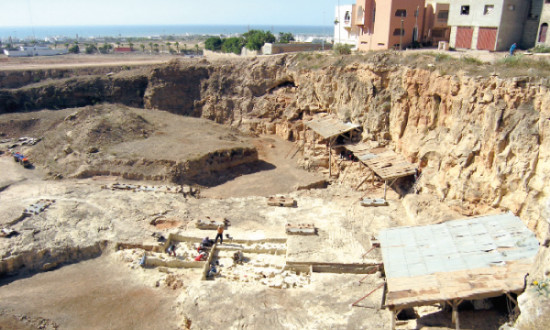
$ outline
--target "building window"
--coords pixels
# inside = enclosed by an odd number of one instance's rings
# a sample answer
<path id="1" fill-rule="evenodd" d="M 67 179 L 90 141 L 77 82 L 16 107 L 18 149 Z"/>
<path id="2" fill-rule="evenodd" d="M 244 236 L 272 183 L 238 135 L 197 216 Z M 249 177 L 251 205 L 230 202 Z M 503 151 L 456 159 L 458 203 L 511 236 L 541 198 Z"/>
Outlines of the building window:
<path id="1" fill-rule="evenodd" d="M 393 33 L 394 36 L 398 36 L 400 35 L 404 36 L 405 35 L 405 31 L 404 29 L 396 28 Z"/>
<path id="2" fill-rule="evenodd" d="M 350 22 L 351 18 L 350 12 L 348 11 L 346 11 L 344 17 L 345 24 L 348 24 Z"/>
<path id="3" fill-rule="evenodd" d="M 484 15 L 490 15 L 494 10 L 494 5 L 485 5 L 484 10 Z"/>
<path id="4" fill-rule="evenodd" d="M 438 12 L 438 17 L 437 15 L 438 20 L 446 20 L 444 21 L 448 20 L 449 11 L 447 10 L 442 10 Z"/>
<path id="5" fill-rule="evenodd" d="M 395 16 L 398 17 L 405 17 L 407 16 L 407 12 L 406 9 L 397 9 L 395 13 Z"/>
<path id="6" fill-rule="evenodd" d="M 469 15 L 470 7 L 469 5 L 465 5 L 461 6 L 461 15 Z"/>

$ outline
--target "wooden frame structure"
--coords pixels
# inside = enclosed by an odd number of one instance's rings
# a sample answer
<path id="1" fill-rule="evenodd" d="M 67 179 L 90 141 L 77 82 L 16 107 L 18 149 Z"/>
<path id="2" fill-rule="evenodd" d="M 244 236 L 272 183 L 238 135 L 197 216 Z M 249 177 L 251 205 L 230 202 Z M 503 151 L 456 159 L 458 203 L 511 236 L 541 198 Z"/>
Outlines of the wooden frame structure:
<path id="1" fill-rule="evenodd" d="M 316 134 L 320 135 L 323 139 L 328 140 L 329 158 L 329 176 L 333 175 L 332 174 L 331 162 L 332 160 L 332 146 L 337 137 L 343 134 L 350 132 L 350 140 L 353 139 L 353 131 L 361 127 L 361 125 L 350 123 L 344 123 L 337 119 L 330 117 L 326 117 L 319 119 L 315 119 L 305 123 L 305 126 L 313 130 Z"/>
<path id="2" fill-rule="evenodd" d="M 417 174 L 417 166 L 407 161 L 403 156 L 398 154 L 393 151 L 383 148 L 370 148 L 365 144 L 359 144 L 355 145 L 347 145 L 343 147 L 352 152 L 358 159 L 372 171 L 372 179 L 374 182 L 374 174 L 384 180 L 384 200 L 386 200 L 386 193 L 388 185 L 388 181 L 390 182 L 389 186 L 391 187 L 398 178 L 399 178 Z M 361 184 L 371 178 L 369 175 Z"/>
<path id="3" fill-rule="evenodd" d="M 459 326 L 458 306 L 465 300 L 484 299 L 506 295 L 517 307 L 517 303 L 509 293 L 520 294 L 525 288 L 525 277 L 533 263 L 540 245 L 534 235 L 519 218 L 510 213 L 460 220 L 455 220 L 433 225 L 425 226 L 392 228 L 381 231 L 379 236 L 387 281 L 387 289 L 384 306 L 392 311 L 392 329 L 395 329 L 395 317 L 402 310 L 406 308 L 442 303 L 449 304 L 452 308 L 452 320 L 458 330 Z"/>

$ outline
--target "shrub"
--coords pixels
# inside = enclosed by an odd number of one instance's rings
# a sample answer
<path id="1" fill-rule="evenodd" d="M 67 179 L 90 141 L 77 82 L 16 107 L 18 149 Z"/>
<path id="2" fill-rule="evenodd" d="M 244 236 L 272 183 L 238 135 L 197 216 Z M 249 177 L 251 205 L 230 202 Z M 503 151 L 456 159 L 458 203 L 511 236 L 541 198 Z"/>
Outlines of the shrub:
<path id="1" fill-rule="evenodd" d="M 334 53 L 338 55 L 347 55 L 351 54 L 351 50 L 352 46 L 347 44 L 336 44 L 334 47 Z"/>
<path id="2" fill-rule="evenodd" d="M 549 46 L 538 45 L 530 50 L 534 53 L 550 53 L 550 46 Z"/>
<path id="3" fill-rule="evenodd" d="M 285 33 L 281 32 L 279 33 L 278 42 L 283 43 L 288 43 L 295 40 L 294 35 L 291 33 Z"/>
<path id="4" fill-rule="evenodd" d="M 461 61 L 467 64 L 479 65 L 484 64 L 484 62 L 476 58 L 468 56 L 465 56 L 461 58 Z"/>
<path id="5" fill-rule="evenodd" d="M 222 52 L 227 53 L 233 53 L 238 55 L 241 54 L 241 50 L 244 44 L 244 40 L 242 38 L 234 37 L 230 37 L 232 38 L 228 38 L 224 39 L 221 48 Z"/>
<path id="6" fill-rule="evenodd" d="M 92 44 L 88 44 L 87 46 L 86 44 L 85 50 L 86 54 L 92 54 L 97 52 L 98 50 L 96 46 Z"/>
<path id="7" fill-rule="evenodd" d="M 78 45 L 76 44 L 72 46 L 68 49 L 69 54 L 70 53 L 72 53 L 76 54 L 80 53 L 80 49 Z"/>
<path id="8" fill-rule="evenodd" d="M 214 36 L 216 37 L 209 37 L 205 42 L 205 49 L 213 51 L 220 51 L 222 48 L 223 41 L 222 40 L 219 36 Z"/>

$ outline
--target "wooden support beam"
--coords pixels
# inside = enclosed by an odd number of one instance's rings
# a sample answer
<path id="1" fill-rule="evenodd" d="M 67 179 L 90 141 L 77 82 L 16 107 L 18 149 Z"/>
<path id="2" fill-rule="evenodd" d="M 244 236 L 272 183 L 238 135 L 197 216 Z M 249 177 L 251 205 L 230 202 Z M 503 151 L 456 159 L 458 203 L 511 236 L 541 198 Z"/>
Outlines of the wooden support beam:
<path id="1" fill-rule="evenodd" d="M 356 306 L 355 305 L 369 296 L 377 290 L 384 286 L 385 284 L 385 282 L 381 284 L 371 291 L 366 295 L 353 303 L 352 306 Z"/>
<path id="2" fill-rule="evenodd" d="M 367 177 L 364 177 L 366 178 L 362 180 L 360 184 L 356 186 L 355 190 L 356 190 L 362 185 L 369 179 L 368 175 Z"/>
<path id="3" fill-rule="evenodd" d="M 329 138 L 329 143 L 328 147 L 329 155 L 329 178 L 332 177 L 332 166 L 331 162 L 332 156 L 332 138 Z"/>
<path id="4" fill-rule="evenodd" d="M 514 304 L 514 308 L 512 310 L 512 314 L 513 314 L 519 315 L 519 306 L 517 300 L 512 297 L 507 291 L 505 294 L 510 301 Z"/>
<path id="5" fill-rule="evenodd" d="M 463 301 L 463 299 L 458 299 L 460 300 L 453 300 L 449 303 L 452 307 L 452 318 L 451 320 L 454 325 L 455 323 L 455 329 L 458 330 L 460 329 L 459 315 L 458 311 L 458 307 Z"/>

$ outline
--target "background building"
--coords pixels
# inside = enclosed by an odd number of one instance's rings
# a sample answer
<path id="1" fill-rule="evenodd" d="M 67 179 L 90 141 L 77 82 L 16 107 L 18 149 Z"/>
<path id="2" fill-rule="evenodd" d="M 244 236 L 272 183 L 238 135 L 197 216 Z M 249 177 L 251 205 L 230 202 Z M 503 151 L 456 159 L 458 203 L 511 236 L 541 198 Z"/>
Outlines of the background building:
<path id="1" fill-rule="evenodd" d="M 357 0 L 355 8 L 354 21 L 359 30 L 359 40 L 358 49 L 367 51 L 369 50 L 396 49 L 408 47 L 416 41 L 421 41 L 421 30 L 423 27 L 425 0 Z"/>
<path id="2" fill-rule="evenodd" d="M 358 35 L 358 28 L 352 24 L 352 17 L 353 9 L 354 5 L 342 5 L 335 8 L 334 35 L 334 43 L 337 43 L 353 45 L 354 48 L 357 47 Z"/>
<path id="3" fill-rule="evenodd" d="M 449 9 L 451 0 L 426 0 L 423 29 L 422 40 L 426 43 L 433 45 L 437 45 L 439 41 L 444 41 L 448 42 L 450 39 L 450 28 L 448 25 Z"/>
<path id="4" fill-rule="evenodd" d="M 450 43 L 450 47 L 496 51 L 506 50 L 514 43 L 519 43 L 523 40 L 524 28 L 527 18 L 531 1 L 519 0 L 454 0 L 450 2 L 449 15 L 449 19 L 448 23 L 451 27 Z"/>
<path id="5" fill-rule="evenodd" d="M 550 23 L 550 0 L 540 0 L 541 4 L 541 11 L 539 23 L 540 23 L 537 30 L 536 39 L 536 45 L 541 45 L 550 46 L 550 40 L 549 29 L 548 27 Z M 544 3 L 541 2 L 544 1 Z"/>

